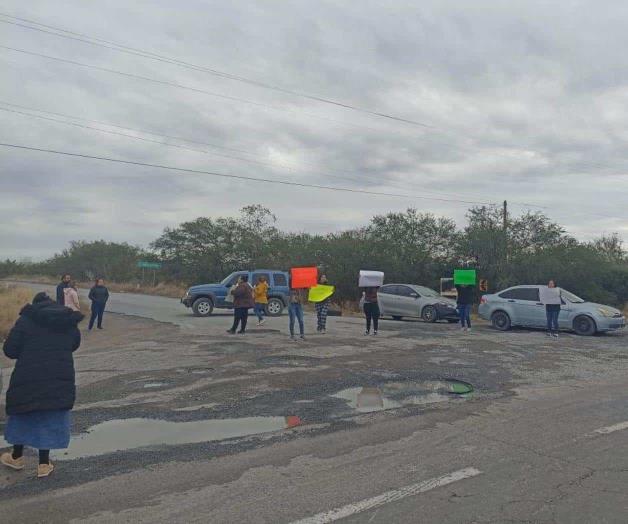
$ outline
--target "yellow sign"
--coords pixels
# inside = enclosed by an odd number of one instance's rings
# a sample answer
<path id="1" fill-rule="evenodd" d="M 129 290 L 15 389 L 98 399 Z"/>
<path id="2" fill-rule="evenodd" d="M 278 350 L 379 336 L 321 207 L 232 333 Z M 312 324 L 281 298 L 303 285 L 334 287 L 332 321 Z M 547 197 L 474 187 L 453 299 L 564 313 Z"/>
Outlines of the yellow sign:
<path id="1" fill-rule="evenodd" d="M 329 298 L 333 294 L 335 290 L 335 286 L 323 285 L 320 284 L 316 286 L 309 289 L 309 293 L 308 300 L 315 303 L 321 302 Z"/>

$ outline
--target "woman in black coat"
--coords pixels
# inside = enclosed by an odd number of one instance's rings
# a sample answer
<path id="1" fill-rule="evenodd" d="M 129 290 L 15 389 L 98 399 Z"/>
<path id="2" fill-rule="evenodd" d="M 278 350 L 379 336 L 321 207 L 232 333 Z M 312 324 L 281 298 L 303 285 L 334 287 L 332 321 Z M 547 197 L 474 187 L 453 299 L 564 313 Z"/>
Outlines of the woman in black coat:
<path id="1" fill-rule="evenodd" d="M 5 440 L 14 446 L 12 453 L 5 453 L 0 456 L 0 462 L 11 469 L 20 470 L 24 468 L 23 449 L 25 445 L 39 449 L 38 477 L 46 477 L 55 469 L 49 458 L 49 449 L 67 449 L 70 439 L 70 413 L 75 401 L 75 377 L 73 353 L 80 346 L 81 338 L 77 325 L 83 318 L 82 314 L 58 304 L 43 293 L 38 293 L 31 304 L 27 305 L 21 310 L 19 318 L 6 339 L 3 349 L 8 358 L 16 360 L 6 397 L 6 412 L 8 416 L 5 432 Z"/>

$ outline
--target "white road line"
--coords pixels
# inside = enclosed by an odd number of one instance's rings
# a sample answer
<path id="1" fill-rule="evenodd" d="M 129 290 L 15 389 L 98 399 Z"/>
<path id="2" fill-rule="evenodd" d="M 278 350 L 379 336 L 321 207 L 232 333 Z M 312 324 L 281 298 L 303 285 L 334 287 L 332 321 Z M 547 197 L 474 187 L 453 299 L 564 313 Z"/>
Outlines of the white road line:
<path id="1" fill-rule="evenodd" d="M 292 524 L 325 524 L 368 510 L 415 495 L 461 480 L 479 475 L 482 472 L 472 467 L 469 467 L 438 477 L 410 485 L 394 490 L 389 491 L 381 495 L 367 499 L 326 512 L 325 512 L 293 522 Z"/>
<path id="2" fill-rule="evenodd" d="M 604 427 L 594 430 L 593 434 L 607 434 L 626 429 L 628 429 L 628 421 L 623 422 L 619 423 L 610 426 Z"/>

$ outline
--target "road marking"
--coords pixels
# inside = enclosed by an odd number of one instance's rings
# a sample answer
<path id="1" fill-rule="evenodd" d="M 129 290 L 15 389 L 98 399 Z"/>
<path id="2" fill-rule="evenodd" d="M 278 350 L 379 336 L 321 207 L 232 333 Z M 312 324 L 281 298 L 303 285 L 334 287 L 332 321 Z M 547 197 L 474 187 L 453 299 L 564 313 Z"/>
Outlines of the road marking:
<path id="1" fill-rule="evenodd" d="M 469 467 L 438 477 L 386 492 L 386 493 L 329 511 L 325 512 L 293 522 L 292 524 L 325 524 L 368 510 L 415 495 L 461 480 L 479 475 L 482 472 L 472 467 Z"/>
<path id="2" fill-rule="evenodd" d="M 613 425 L 609 426 L 600 428 L 593 431 L 595 432 L 592 433 L 599 434 L 607 434 L 626 429 L 628 429 L 628 421 L 623 422 Z"/>

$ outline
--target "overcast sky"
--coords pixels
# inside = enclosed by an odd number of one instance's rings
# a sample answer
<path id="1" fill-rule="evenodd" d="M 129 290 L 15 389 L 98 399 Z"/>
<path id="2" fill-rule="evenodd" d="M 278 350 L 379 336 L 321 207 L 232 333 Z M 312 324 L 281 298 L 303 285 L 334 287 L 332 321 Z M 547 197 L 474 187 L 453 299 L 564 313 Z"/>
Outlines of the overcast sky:
<path id="1" fill-rule="evenodd" d="M 628 105 L 628 4 L 623 1 L 590 2 L 582 1 L 360 1 L 132 1 L 112 0 L 108 2 L 5 0 L 0 12 L 141 49 L 233 75 L 426 124 L 408 124 L 170 64 L 0 23 L 0 45 L 7 46 L 196 88 L 206 93 L 163 85 L 50 60 L 0 48 L 0 107 L 32 114 L 42 110 L 196 141 L 186 142 L 78 120 L 74 123 L 182 146 L 177 148 L 0 110 L 0 142 L 207 171 L 406 195 L 402 198 L 301 188 L 118 164 L 0 147 L 0 257 L 41 259 L 63 249 L 72 239 L 103 239 L 148 245 L 166 227 L 201 216 L 235 215 L 242 206 L 258 202 L 272 209 L 284 230 L 328 232 L 365 224 L 372 215 L 412 207 L 454 218 L 461 227 L 469 204 L 452 200 L 499 202 L 508 199 L 512 213 L 541 209 L 581 240 L 616 231 L 628 241 L 627 177 Z"/>

